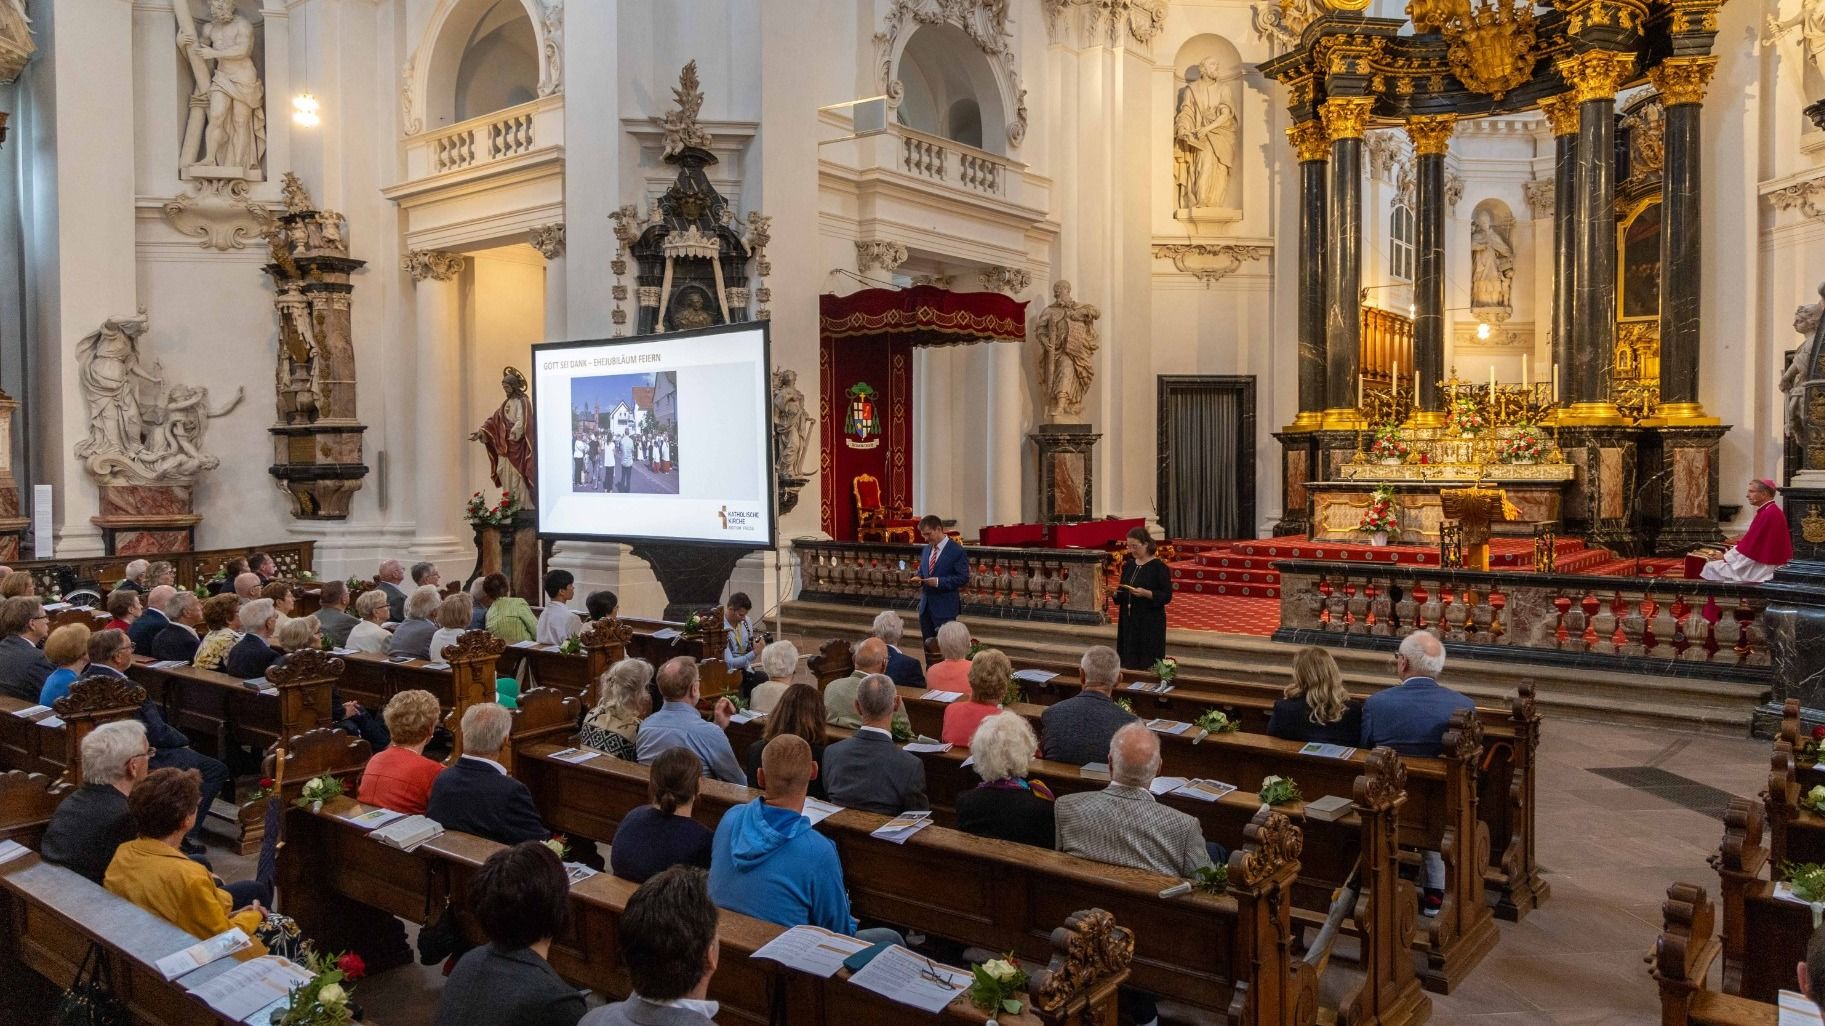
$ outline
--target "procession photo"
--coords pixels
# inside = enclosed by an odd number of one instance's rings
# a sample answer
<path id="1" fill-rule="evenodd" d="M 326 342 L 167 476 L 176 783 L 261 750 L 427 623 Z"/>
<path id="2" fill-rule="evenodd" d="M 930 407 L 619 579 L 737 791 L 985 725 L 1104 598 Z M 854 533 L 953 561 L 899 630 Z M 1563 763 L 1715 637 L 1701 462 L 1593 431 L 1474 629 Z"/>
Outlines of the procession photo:
<path id="1" fill-rule="evenodd" d="M 679 467 L 677 449 L 677 373 L 669 372 L 582 377 L 570 380 L 572 491 L 580 493 L 677 494 L 679 490 Z"/>

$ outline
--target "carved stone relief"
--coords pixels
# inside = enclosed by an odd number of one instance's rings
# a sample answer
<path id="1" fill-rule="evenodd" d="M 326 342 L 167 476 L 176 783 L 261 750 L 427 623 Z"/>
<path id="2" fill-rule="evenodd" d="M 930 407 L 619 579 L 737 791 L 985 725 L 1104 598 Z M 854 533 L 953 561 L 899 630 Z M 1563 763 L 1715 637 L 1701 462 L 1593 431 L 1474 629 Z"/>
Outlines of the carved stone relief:
<path id="1" fill-rule="evenodd" d="M 543 63 L 538 91 L 542 97 L 562 92 L 562 69 L 563 17 L 564 13 L 563 0 L 540 0 L 541 19 L 544 36 L 543 47 Z"/>
<path id="2" fill-rule="evenodd" d="M 896 269 L 909 259 L 907 247 L 902 243 L 890 240 L 857 240 L 855 244 L 857 255 L 857 271 L 866 274 L 871 269 L 877 267 L 890 272 Z"/>
<path id="3" fill-rule="evenodd" d="M 1124 29 L 1134 42 L 1146 45 L 1164 30 L 1167 3 L 1163 0 L 1042 0 L 1049 28 L 1056 34 L 1060 17 L 1073 8 L 1083 8 L 1087 20 L 1086 27 L 1090 33 L 1103 35 L 1112 47 L 1120 38 Z"/>
<path id="4" fill-rule="evenodd" d="M 529 234 L 529 242 L 547 260 L 556 259 L 564 255 L 566 248 L 566 228 L 564 222 L 556 222 L 534 227 Z"/>
<path id="5" fill-rule="evenodd" d="M 208 420 L 231 412 L 242 398 L 241 390 L 220 410 L 209 410 L 207 388 L 167 384 L 157 361 L 146 367 L 139 346 L 149 322 L 142 312 L 138 317 L 109 319 L 77 345 L 77 363 L 89 421 L 88 436 L 75 446 L 75 455 L 101 485 L 190 485 L 198 475 L 219 465 L 219 459 L 201 450 Z"/>
<path id="6" fill-rule="evenodd" d="M 1001 292 L 1011 296 L 1017 296 L 1031 286 L 1031 274 L 1023 269 L 1001 266 L 989 266 L 981 270 L 978 276 L 978 282 L 983 290 Z"/>
<path id="7" fill-rule="evenodd" d="M 1550 179 L 1538 179 L 1524 184 L 1523 191 L 1533 217 L 1537 220 L 1554 217 L 1556 200 L 1555 182 Z"/>
<path id="8" fill-rule="evenodd" d="M 1268 259 L 1272 247 L 1249 245 L 1214 244 L 1194 244 L 1155 244 L 1152 251 L 1155 258 L 1171 260 L 1176 271 L 1190 274 L 1208 287 L 1238 270 L 1244 262 Z"/>
<path id="9" fill-rule="evenodd" d="M 16 79 L 36 49 L 25 7 L 25 0 L 0 0 L 0 82 L 10 83 Z"/>
<path id="10" fill-rule="evenodd" d="M 1271 56 L 1278 56 L 1297 46 L 1300 32 L 1292 27 L 1287 14 L 1279 0 L 1262 0 L 1251 5 L 1251 26 L 1257 39 L 1267 46 Z"/>

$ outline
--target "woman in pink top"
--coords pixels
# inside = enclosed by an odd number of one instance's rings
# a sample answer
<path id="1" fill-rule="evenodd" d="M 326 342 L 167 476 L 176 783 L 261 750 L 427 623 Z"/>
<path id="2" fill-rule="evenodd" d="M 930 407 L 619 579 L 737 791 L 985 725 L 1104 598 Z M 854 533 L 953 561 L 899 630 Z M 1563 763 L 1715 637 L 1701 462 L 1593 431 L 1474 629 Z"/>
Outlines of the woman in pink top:
<path id="1" fill-rule="evenodd" d="M 942 625 L 937 632 L 938 647 L 943 660 L 926 668 L 926 682 L 928 687 L 935 690 L 959 693 L 968 693 L 971 662 L 969 652 L 972 642 L 968 628 L 960 621 L 953 620 Z"/>
<path id="2" fill-rule="evenodd" d="M 977 728 L 984 719 L 999 712 L 1011 678 L 1012 668 L 1009 659 L 998 650 L 984 649 L 973 658 L 968 675 L 971 698 L 947 705 L 944 714 L 941 739 L 948 744 L 965 747 L 969 746 Z"/>
<path id="3" fill-rule="evenodd" d="M 424 814 L 434 779 L 444 767 L 421 753 L 432 735 L 440 711 L 436 698 L 424 690 L 407 690 L 395 694 L 388 702 L 382 714 L 392 740 L 388 747 L 371 757 L 363 773 L 357 796 L 359 802 L 413 815 Z"/>

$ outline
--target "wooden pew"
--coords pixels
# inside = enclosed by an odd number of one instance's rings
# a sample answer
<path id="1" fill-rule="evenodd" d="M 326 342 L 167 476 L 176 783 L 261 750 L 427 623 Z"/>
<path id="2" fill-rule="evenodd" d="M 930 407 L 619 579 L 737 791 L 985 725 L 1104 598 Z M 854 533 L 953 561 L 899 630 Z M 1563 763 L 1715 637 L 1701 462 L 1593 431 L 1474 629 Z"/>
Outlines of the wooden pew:
<path id="1" fill-rule="evenodd" d="M 476 870 L 500 845 L 467 834 L 448 833 L 408 853 L 383 846 L 343 819 L 366 808 L 341 797 L 316 814 L 296 808 L 287 812 L 287 844 L 279 856 L 279 884 L 288 910 L 308 936 L 337 937 L 392 916 L 423 923 L 426 909 L 443 909 L 447 900 L 472 939 L 482 939 L 466 910 L 468 890 Z M 783 929 L 725 910 L 719 920 L 720 963 L 708 995 L 722 1005 L 723 1023 L 770 1023 L 776 999 L 794 1024 L 905 1023 L 982 1024 L 989 1018 L 961 996 L 937 1016 L 894 1004 L 846 982 L 846 971 L 829 981 L 750 956 Z M 1106 914 L 1093 911 L 1066 917 L 1063 928 L 1052 933 L 1047 970 L 1034 974 L 1034 1010 L 997 1018 L 1009 1026 L 1086 1022 L 1113 1023 L 1116 988 L 1127 977 L 1126 964 L 1135 941 Z M 637 886 L 602 873 L 571 886 L 570 925 L 551 947 L 550 963 L 567 981 L 619 999 L 631 990 L 617 951 L 617 924 Z"/>
<path id="2" fill-rule="evenodd" d="M 29 774 L 14 770 L 0 774 L 0 840 L 11 840 L 34 849 L 39 848 L 42 837 L 57 807 L 75 788 L 42 774 Z"/>
<path id="3" fill-rule="evenodd" d="M 264 681 L 278 694 L 266 695 L 235 676 L 189 666 L 155 668 L 150 660 L 137 661 L 127 674 L 160 704 L 167 721 L 185 732 L 201 749 L 222 759 L 234 747 L 263 751 L 279 741 L 330 724 L 341 718 L 332 701 L 332 691 L 347 669 L 344 660 L 321 651 L 307 650 L 291 654 L 267 673 Z"/>
<path id="4" fill-rule="evenodd" d="M 529 687 L 554 688 L 567 695 L 578 698 L 585 708 L 593 706 L 595 699 L 595 682 L 616 662 L 627 657 L 628 647 L 634 635 L 632 628 L 618 618 L 610 618 L 586 623 L 578 639 L 581 649 L 579 654 L 566 654 L 552 647 L 508 648 L 499 658 L 496 671 L 512 677 L 523 659 L 529 678 L 520 681 L 523 690 Z"/>
<path id="5" fill-rule="evenodd" d="M 75 785 L 81 782 L 80 745 L 82 739 L 99 724 L 134 717 L 145 698 L 144 690 L 131 682 L 107 677 L 87 677 L 73 683 L 69 693 L 55 702 L 52 713 L 29 718 L 18 714 L 32 704 L 0 695 L 0 769 L 17 769 L 32 773 L 41 773 Z M 42 722 L 49 714 L 63 721 L 59 726 L 45 726 Z"/>
<path id="6" fill-rule="evenodd" d="M 1808 906 L 1773 896 L 1775 883 L 1784 879 L 1786 864 L 1825 861 L 1825 817 L 1797 805 L 1800 794 L 1791 750 L 1785 740 L 1775 742 L 1768 788 L 1759 810 L 1751 800 L 1734 798 L 1726 809 L 1724 838 L 1712 862 L 1718 870 L 1724 906 L 1724 920 L 1720 946 L 1724 959 L 1724 991 L 1758 1001 L 1773 1001 L 1779 990 L 1793 986 L 1793 965 L 1803 960 L 1813 924 Z"/>
<path id="7" fill-rule="evenodd" d="M 1678 882 L 1670 886 L 1663 907 L 1663 928 L 1649 957 L 1650 971 L 1660 992 L 1662 1026 L 1777 1026 L 1778 1011 L 1775 1005 L 1706 989 L 1710 968 L 1720 952 L 1720 941 L 1713 935 L 1714 909 L 1703 887 Z M 1784 967 L 1791 978 L 1794 963 L 1790 962 Z"/>
<path id="8" fill-rule="evenodd" d="M 336 777 L 351 795 L 357 790 L 360 774 L 373 753 L 368 742 L 335 727 L 326 726 L 305 731 L 267 749 L 261 764 L 261 778 L 277 781 L 276 797 L 285 803 L 299 798 L 307 780 L 322 776 Z M 268 797 L 256 797 L 243 802 L 238 810 L 239 832 L 237 852 L 244 856 L 258 854 L 264 842 Z"/>

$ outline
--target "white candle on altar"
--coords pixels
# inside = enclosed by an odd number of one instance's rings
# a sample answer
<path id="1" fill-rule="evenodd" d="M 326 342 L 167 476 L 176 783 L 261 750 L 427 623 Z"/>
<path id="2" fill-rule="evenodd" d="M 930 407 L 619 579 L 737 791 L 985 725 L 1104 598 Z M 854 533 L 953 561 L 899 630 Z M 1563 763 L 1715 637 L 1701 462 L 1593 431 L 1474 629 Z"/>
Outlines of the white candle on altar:
<path id="1" fill-rule="evenodd" d="M 1530 360 L 1530 356 L 1526 354 L 1522 354 L 1522 371 L 1523 387 L 1531 387 Z"/>
<path id="2" fill-rule="evenodd" d="M 1489 366 L 1489 378 L 1490 382 L 1489 387 L 1491 397 L 1493 398 L 1496 392 L 1497 383 L 1495 366 L 1492 362 Z"/>
<path id="3" fill-rule="evenodd" d="M 1418 406 L 1421 383 L 1421 372 L 1416 368 L 1414 372 L 1414 387 L 1413 396 L 1415 405 Z"/>
<path id="4" fill-rule="evenodd" d="M 1358 381 L 1358 385 L 1356 407 L 1359 411 L 1363 408 L 1363 379 L 1359 374 Z"/>
<path id="5" fill-rule="evenodd" d="M 1393 395 L 1397 400 L 1398 397 L 1398 385 L 1400 377 L 1398 360 L 1393 362 L 1390 375 L 1391 387 Z"/>
<path id="6" fill-rule="evenodd" d="M 1560 393 L 1559 372 L 1559 364 L 1555 361 L 1551 367 L 1551 374 L 1552 396 L 1555 403 L 1563 400 Z"/>

